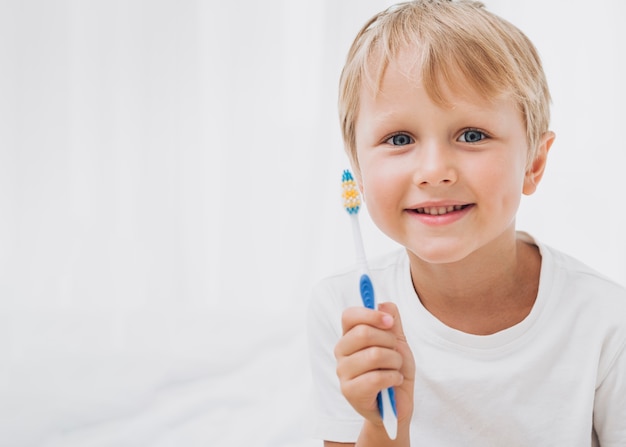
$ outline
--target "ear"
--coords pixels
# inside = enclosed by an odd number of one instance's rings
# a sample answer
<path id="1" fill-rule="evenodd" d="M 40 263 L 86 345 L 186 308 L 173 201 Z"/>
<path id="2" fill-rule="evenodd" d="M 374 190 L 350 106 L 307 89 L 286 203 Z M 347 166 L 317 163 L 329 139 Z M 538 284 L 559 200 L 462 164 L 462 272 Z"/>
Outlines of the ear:
<path id="1" fill-rule="evenodd" d="M 549 131 L 542 135 L 541 139 L 538 145 L 537 152 L 531 164 L 527 170 L 525 175 L 523 189 L 523 194 L 530 195 L 536 191 L 537 187 L 543 176 L 546 166 L 548 153 L 555 139 L 555 132 Z"/>

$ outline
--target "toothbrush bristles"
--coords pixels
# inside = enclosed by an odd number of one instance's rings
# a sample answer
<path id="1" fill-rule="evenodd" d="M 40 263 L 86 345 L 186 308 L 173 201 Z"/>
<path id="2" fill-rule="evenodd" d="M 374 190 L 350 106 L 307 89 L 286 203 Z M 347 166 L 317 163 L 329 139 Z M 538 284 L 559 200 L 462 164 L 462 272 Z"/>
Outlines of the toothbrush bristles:
<path id="1" fill-rule="evenodd" d="M 342 190 L 343 204 L 346 211 L 350 214 L 357 214 L 359 211 L 361 203 L 360 196 L 356 183 L 350 171 L 345 169 L 342 176 Z"/>

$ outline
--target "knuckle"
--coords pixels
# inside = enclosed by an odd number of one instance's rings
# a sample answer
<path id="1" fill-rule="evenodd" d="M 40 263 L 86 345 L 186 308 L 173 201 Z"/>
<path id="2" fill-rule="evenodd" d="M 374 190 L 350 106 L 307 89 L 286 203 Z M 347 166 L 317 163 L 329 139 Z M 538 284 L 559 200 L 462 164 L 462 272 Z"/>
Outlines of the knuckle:
<path id="1" fill-rule="evenodd" d="M 342 320 L 351 320 L 357 317 L 357 315 L 360 309 L 357 307 L 347 307 L 349 308 L 345 308 L 342 312 Z"/>
<path id="2" fill-rule="evenodd" d="M 347 386 L 345 382 L 344 381 L 340 381 L 340 390 L 342 394 L 342 395 L 347 396 Z"/>
<path id="3" fill-rule="evenodd" d="M 350 398 L 351 395 L 352 397 L 353 389 L 354 388 L 352 383 L 348 381 L 341 381 L 340 384 L 340 390 L 343 396 L 347 397 L 345 398 Z"/>
<path id="4" fill-rule="evenodd" d="M 354 335 L 363 342 L 367 343 L 371 340 L 372 336 L 370 327 L 366 325 L 362 324 L 360 324 L 354 328 Z"/>
<path id="5" fill-rule="evenodd" d="M 370 362 L 376 365 L 380 365 L 384 361 L 385 355 L 384 349 L 379 347 L 373 347 L 369 349 L 368 349 L 367 353 L 369 362 Z"/>
<path id="6" fill-rule="evenodd" d="M 335 370 L 336 374 L 340 381 L 343 380 L 343 379 L 346 374 L 346 370 L 345 361 L 341 359 L 337 361 L 337 362 Z"/>
<path id="7" fill-rule="evenodd" d="M 343 310 L 341 316 L 341 320 L 343 323 L 347 323 L 350 318 L 351 314 L 352 313 L 350 308 Z"/>
<path id="8" fill-rule="evenodd" d="M 341 344 L 336 344 L 334 348 L 333 353 L 334 355 L 336 360 L 339 360 L 343 355 L 342 356 L 342 351 L 340 345 Z"/>

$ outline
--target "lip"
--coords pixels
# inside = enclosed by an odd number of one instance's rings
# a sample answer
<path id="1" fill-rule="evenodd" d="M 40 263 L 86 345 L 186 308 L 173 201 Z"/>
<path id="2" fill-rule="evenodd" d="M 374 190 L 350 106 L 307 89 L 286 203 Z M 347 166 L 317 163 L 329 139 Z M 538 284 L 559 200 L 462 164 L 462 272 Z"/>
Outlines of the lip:
<path id="1" fill-rule="evenodd" d="M 431 226 L 443 226 L 451 224 L 461 219 L 473 210 L 475 203 L 462 202 L 456 201 L 430 201 L 428 202 L 422 202 L 405 209 L 408 214 L 423 224 Z M 443 214 L 432 214 L 423 211 L 426 207 L 431 212 L 437 210 Z M 451 207 L 455 209 L 450 210 Z"/>
<path id="2" fill-rule="evenodd" d="M 454 200 L 433 200 L 431 201 L 421 202 L 408 207 L 407 206 L 407 210 L 414 209 L 429 207 L 441 207 L 456 206 L 471 205 L 474 203 Z"/>

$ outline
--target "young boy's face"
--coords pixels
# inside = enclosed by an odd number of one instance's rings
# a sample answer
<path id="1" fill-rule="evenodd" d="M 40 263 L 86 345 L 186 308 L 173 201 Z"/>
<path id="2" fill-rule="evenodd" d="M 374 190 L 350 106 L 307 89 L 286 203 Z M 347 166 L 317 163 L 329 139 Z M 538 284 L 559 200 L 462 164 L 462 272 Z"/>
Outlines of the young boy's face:
<path id="1" fill-rule="evenodd" d="M 460 83 L 453 94 L 448 88 L 445 92 L 451 107 L 443 107 L 434 103 L 425 91 L 420 80 L 420 68 L 401 55 L 387 67 L 378 95 L 366 82 L 361 92 L 356 131 L 356 143 L 360 172 L 357 176 L 370 215 L 380 229 L 423 261 L 434 263 L 447 263 L 461 260 L 483 248 L 491 247 L 495 250 L 509 249 L 515 238 L 515 217 L 522 193 L 532 194 L 540 177 L 526 170 L 527 148 L 526 130 L 521 113 L 512 99 L 503 97 L 487 101 Z"/>

